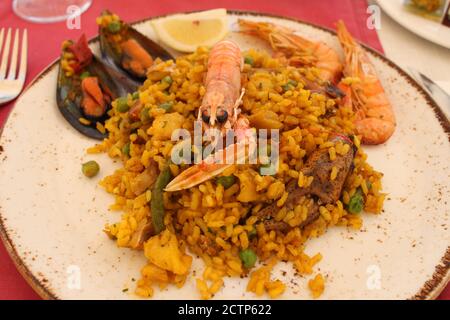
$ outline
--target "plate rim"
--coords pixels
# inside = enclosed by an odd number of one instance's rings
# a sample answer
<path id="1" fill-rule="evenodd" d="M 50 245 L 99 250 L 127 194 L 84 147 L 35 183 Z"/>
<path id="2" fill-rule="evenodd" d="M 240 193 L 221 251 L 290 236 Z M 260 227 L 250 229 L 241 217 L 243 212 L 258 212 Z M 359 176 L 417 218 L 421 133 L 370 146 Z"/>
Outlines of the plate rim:
<path id="1" fill-rule="evenodd" d="M 42 299 L 49 300 L 57 300 L 61 299 L 46 284 L 41 281 L 33 274 L 19 254 L 14 243 L 8 233 L 4 219 L 1 213 L 1 205 L 0 207 L 0 237 L 6 249 L 17 270 L 30 286 Z M 446 250 L 430 279 L 425 282 L 416 294 L 409 298 L 411 300 L 429 300 L 436 299 L 450 281 L 450 244 Z M 357 40 L 359 44 L 372 54 L 396 70 L 402 76 L 425 98 L 428 106 L 432 108 L 436 117 L 447 136 L 450 142 L 450 122 L 435 101 L 410 75 L 394 62 L 377 50 Z M 267 17 L 287 20 L 312 27 L 336 36 L 336 31 L 332 29 L 299 19 L 292 17 L 269 13 L 246 10 L 241 10 L 227 9 L 227 14 L 239 15 L 248 15 L 258 17 Z M 17 98 L 14 103 L 6 118 L 3 126 L 0 130 L 0 138 L 14 108 L 18 100 L 33 86 L 55 67 L 61 58 L 58 57 L 47 65 L 43 70 L 34 77 Z M 135 25 L 157 19 L 172 16 L 181 12 L 176 12 L 144 18 L 136 21 L 129 22 L 130 25 Z M 89 39 L 88 43 L 91 44 L 97 42 L 99 37 L 98 35 Z M 185 11 L 181 13 L 190 13 L 199 12 L 203 10 L 196 10 L 192 11 Z"/>
<path id="2" fill-rule="evenodd" d="M 435 44 L 447 49 L 450 49 L 450 42 L 447 43 L 438 41 L 438 38 L 429 38 L 422 32 L 418 29 L 414 28 L 411 28 L 410 24 L 406 23 L 405 20 L 397 18 L 394 11 L 390 10 L 391 6 L 387 5 L 387 1 L 383 0 L 377 0 L 376 2 L 387 15 L 393 20 L 405 29 L 411 32 L 421 38 Z"/>

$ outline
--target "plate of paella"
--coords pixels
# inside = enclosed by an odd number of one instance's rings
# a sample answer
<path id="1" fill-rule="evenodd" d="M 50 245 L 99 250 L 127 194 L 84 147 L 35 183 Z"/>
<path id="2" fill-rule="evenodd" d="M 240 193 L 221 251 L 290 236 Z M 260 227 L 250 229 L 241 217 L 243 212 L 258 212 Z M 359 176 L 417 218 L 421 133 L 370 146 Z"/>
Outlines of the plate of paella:
<path id="1" fill-rule="evenodd" d="M 42 297 L 50 299 L 434 299 L 449 281 L 450 242 L 449 221 L 449 122 L 432 99 L 406 73 L 380 53 L 355 41 L 342 20 L 336 22 L 336 31 L 278 16 L 220 9 L 206 12 L 172 15 L 128 23 L 106 10 L 97 19 L 100 36 L 88 42 L 85 37 L 63 42 L 60 58 L 47 68 L 20 96 L 6 123 L 0 138 L 0 234 L 20 272 Z"/>

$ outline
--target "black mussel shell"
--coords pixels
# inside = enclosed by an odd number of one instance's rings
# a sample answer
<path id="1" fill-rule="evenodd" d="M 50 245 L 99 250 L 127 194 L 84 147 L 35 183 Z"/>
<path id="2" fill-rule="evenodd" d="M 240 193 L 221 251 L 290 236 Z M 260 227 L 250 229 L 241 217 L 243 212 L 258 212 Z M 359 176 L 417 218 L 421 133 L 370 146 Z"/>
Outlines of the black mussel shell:
<path id="1" fill-rule="evenodd" d="M 97 122 L 104 123 L 108 116 L 107 112 L 110 110 L 111 106 L 107 106 L 107 109 L 103 115 L 95 118 L 85 115 L 81 106 L 83 96 L 81 88 L 81 81 L 80 76 L 76 74 L 72 76 L 67 77 L 60 64 L 57 85 L 56 97 L 59 110 L 67 121 L 77 130 L 81 133 L 89 137 L 100 140 L 107 138 L 108 132 L 102 133 L 96 129 Z M 137 85 L 122 74 L 101 62 L 94 56 L 91 63 L 84 68 L 91 76 L 97 77 L 101 88 L 107 88 L 110 92 L 113 100 L 121 96 L 124 96 L 137 90 Z M 78 119 L 84 118 L 90 121 L 89 125 L 84 124 Z"/>
<path id="2" fill-rule="evenodd" d="M 142 83 L 147 78 L 126 69 L 122 66 L 122 61 L 123 57 L 122 54 L 115 43 L 107 36 L 109 32 L 105 27 L 99 26 L 100 47 L 103 59 L 104 59 L 109 63 L 115 65 L 120 70 L 126 73 L 133 79 Z M 142 34 L 132 27 L 124 22 L 120 20 L 121 28 L 125 28 L 124 32 L 127 39 L 134 39 L 143 49 L 149 53 L 153 60 L 159 58 L 162 60 L 169 60 L 174 58 L 170 53 L 158 44 Z M 107 10 L 102 13 L 102 15 L 110 15 L 111 13 Z"/>

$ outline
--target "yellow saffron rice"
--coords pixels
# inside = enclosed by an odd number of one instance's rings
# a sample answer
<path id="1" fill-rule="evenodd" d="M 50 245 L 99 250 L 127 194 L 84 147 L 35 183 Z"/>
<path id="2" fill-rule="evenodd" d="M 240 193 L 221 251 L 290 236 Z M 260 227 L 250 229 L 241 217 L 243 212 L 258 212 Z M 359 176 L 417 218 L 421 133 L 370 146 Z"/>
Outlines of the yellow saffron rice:
<path id="1" fill-rule="evenodd" d="M 360 146 L 359 138 L 354 135 L 354 112 L 344 107 L 336 107 L 336 101 L 303 88 L 302 77 L 314 78 L 315 70 L 288 67 L 265 52 L 253 50 L 243 53 L 253 59 L 253 66 L 246 64 L 244 69 L 246 94 L 243 99 L 242 112 L 248 116 L 253 127 L 280 127 L 279 170 L 275 176 L 260 176 L 257 165 L 234 165 L 221 175 L 235 175 L 235 183 L 226 189 L 212 179 L 190 189 L 174 193 L 164 193 L 165 220 L 166 230 L 140 244 L 139 235 L 151 221 L 150 204 L 152 193 L 143 173 L 156 163 L 160 171 L 165 167 L 176 142 L 171 141 L 171 132 L 180 127 L 192 131 L 205 89 L 203 84 L 209 49 L 199 48 L 195 53 L 164 62 L 156 61 L 138 95 L 129 96 L 130 106 L 138 98 L 146 112 L 141 112 L 139 121 L 132 121 L 128 112 L 116 112 L 115 102 L 103 129 L 109 130 L 109 137 L 100 144 L 88 149 L 90 153 L 104 152 L 124 165 L 102 180 L 101 185 L 116 198 L 109 210 L 121 211 L 121 219 L 116 223 L 105 226 L 105 231 L 119 246 L 142 251 L 149 261 L 142 269 L 135 291 L 141 297 L 157 296 L 158 289 L 170 286 L 182 287 L 189 278 L 197 284 L 199 298 L 210 299 L 221 290 L 229 277 L 245 277 L 247 283 L 246 290 L 259 297 L 282 298 L 289 285 L 285 280 L 298 274 L 312 276 L 314 267 L 323 257 L 318 253 L 310 257 L 304 252 L 308 239 L 318 237 L 333 226 L 360 228 L 362 224 L 361 215 L 351 214 L 346 209 L 352 195 L 360 188 L 365 199 L 364 212 L 381 213 L 385 195 L 381 191 L 381 175 L 368 164 L 366 155 Z M 351 136 L 357 149 L 353 169 L 346 180 L 341 199 L 334 203 L 320 206 L 318 219 L 301 229 L 297 228 L 306 218 L 306 204 L 301 203 L 291 212 L 282 209 L 287 197 L 286 184 L 294 178 L 300 188 L 309 186 L 313 179 L 300 172 L 308 156 L 317 149 L 326 148 L 331 159 L 349 152 L 349 144 L 329 142 L 330 132 L 337 132 Z M 292 227 L 288 232 L 268 231 L 255 215 L 260 209 L 275 201 L 280 209 L 274 219 L 288 223 Z M 324 292 L 325 280 L 319 273 L 300 290 L 310 289 L 312 297 L 317 298 Z M 249 270 L 245 268 L 238 253 L 250 248 L 257 254 L 258 264 Z M 273 278 L 272 270 L 279 260 L 292 263 L 292 270 L 283 278 Z M 204 272 L 193 274 L 191 268 L 192 258 L 200 256 L 204 264 Z M 171 164 L 170 171 L 174 177 L 188 166 Z M 297 87 L 282 88 L 290 80 L 296 81 Z M 339 172 L 334 167 L 329 178 L 334 180 Z M 162 103 L 171 103 L 171 109 L 159 108 Z M 161 80 L 169 75 L 171 82 Z M 270 112 L 270 119 L 261 116 Z"/>

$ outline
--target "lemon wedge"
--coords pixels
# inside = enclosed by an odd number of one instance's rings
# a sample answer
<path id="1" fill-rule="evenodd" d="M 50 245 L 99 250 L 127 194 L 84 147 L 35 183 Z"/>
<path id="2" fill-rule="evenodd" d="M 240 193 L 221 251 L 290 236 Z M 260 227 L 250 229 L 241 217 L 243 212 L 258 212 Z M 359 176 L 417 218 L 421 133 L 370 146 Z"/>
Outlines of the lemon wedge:
<path id="1" fill-rule="evenodd" d="M 213 45 L 224 38 L 228 32 L 228 22 L 226 9 L 216 9 L 188 14 L 179 14 L 164 18 L 159 19 L 153 22 L 153 26 L 160 40 L 169 46 L 179 51 L 186 52 L 193 52 L 200 46 L 205 46 L 209 47 Z"/>

